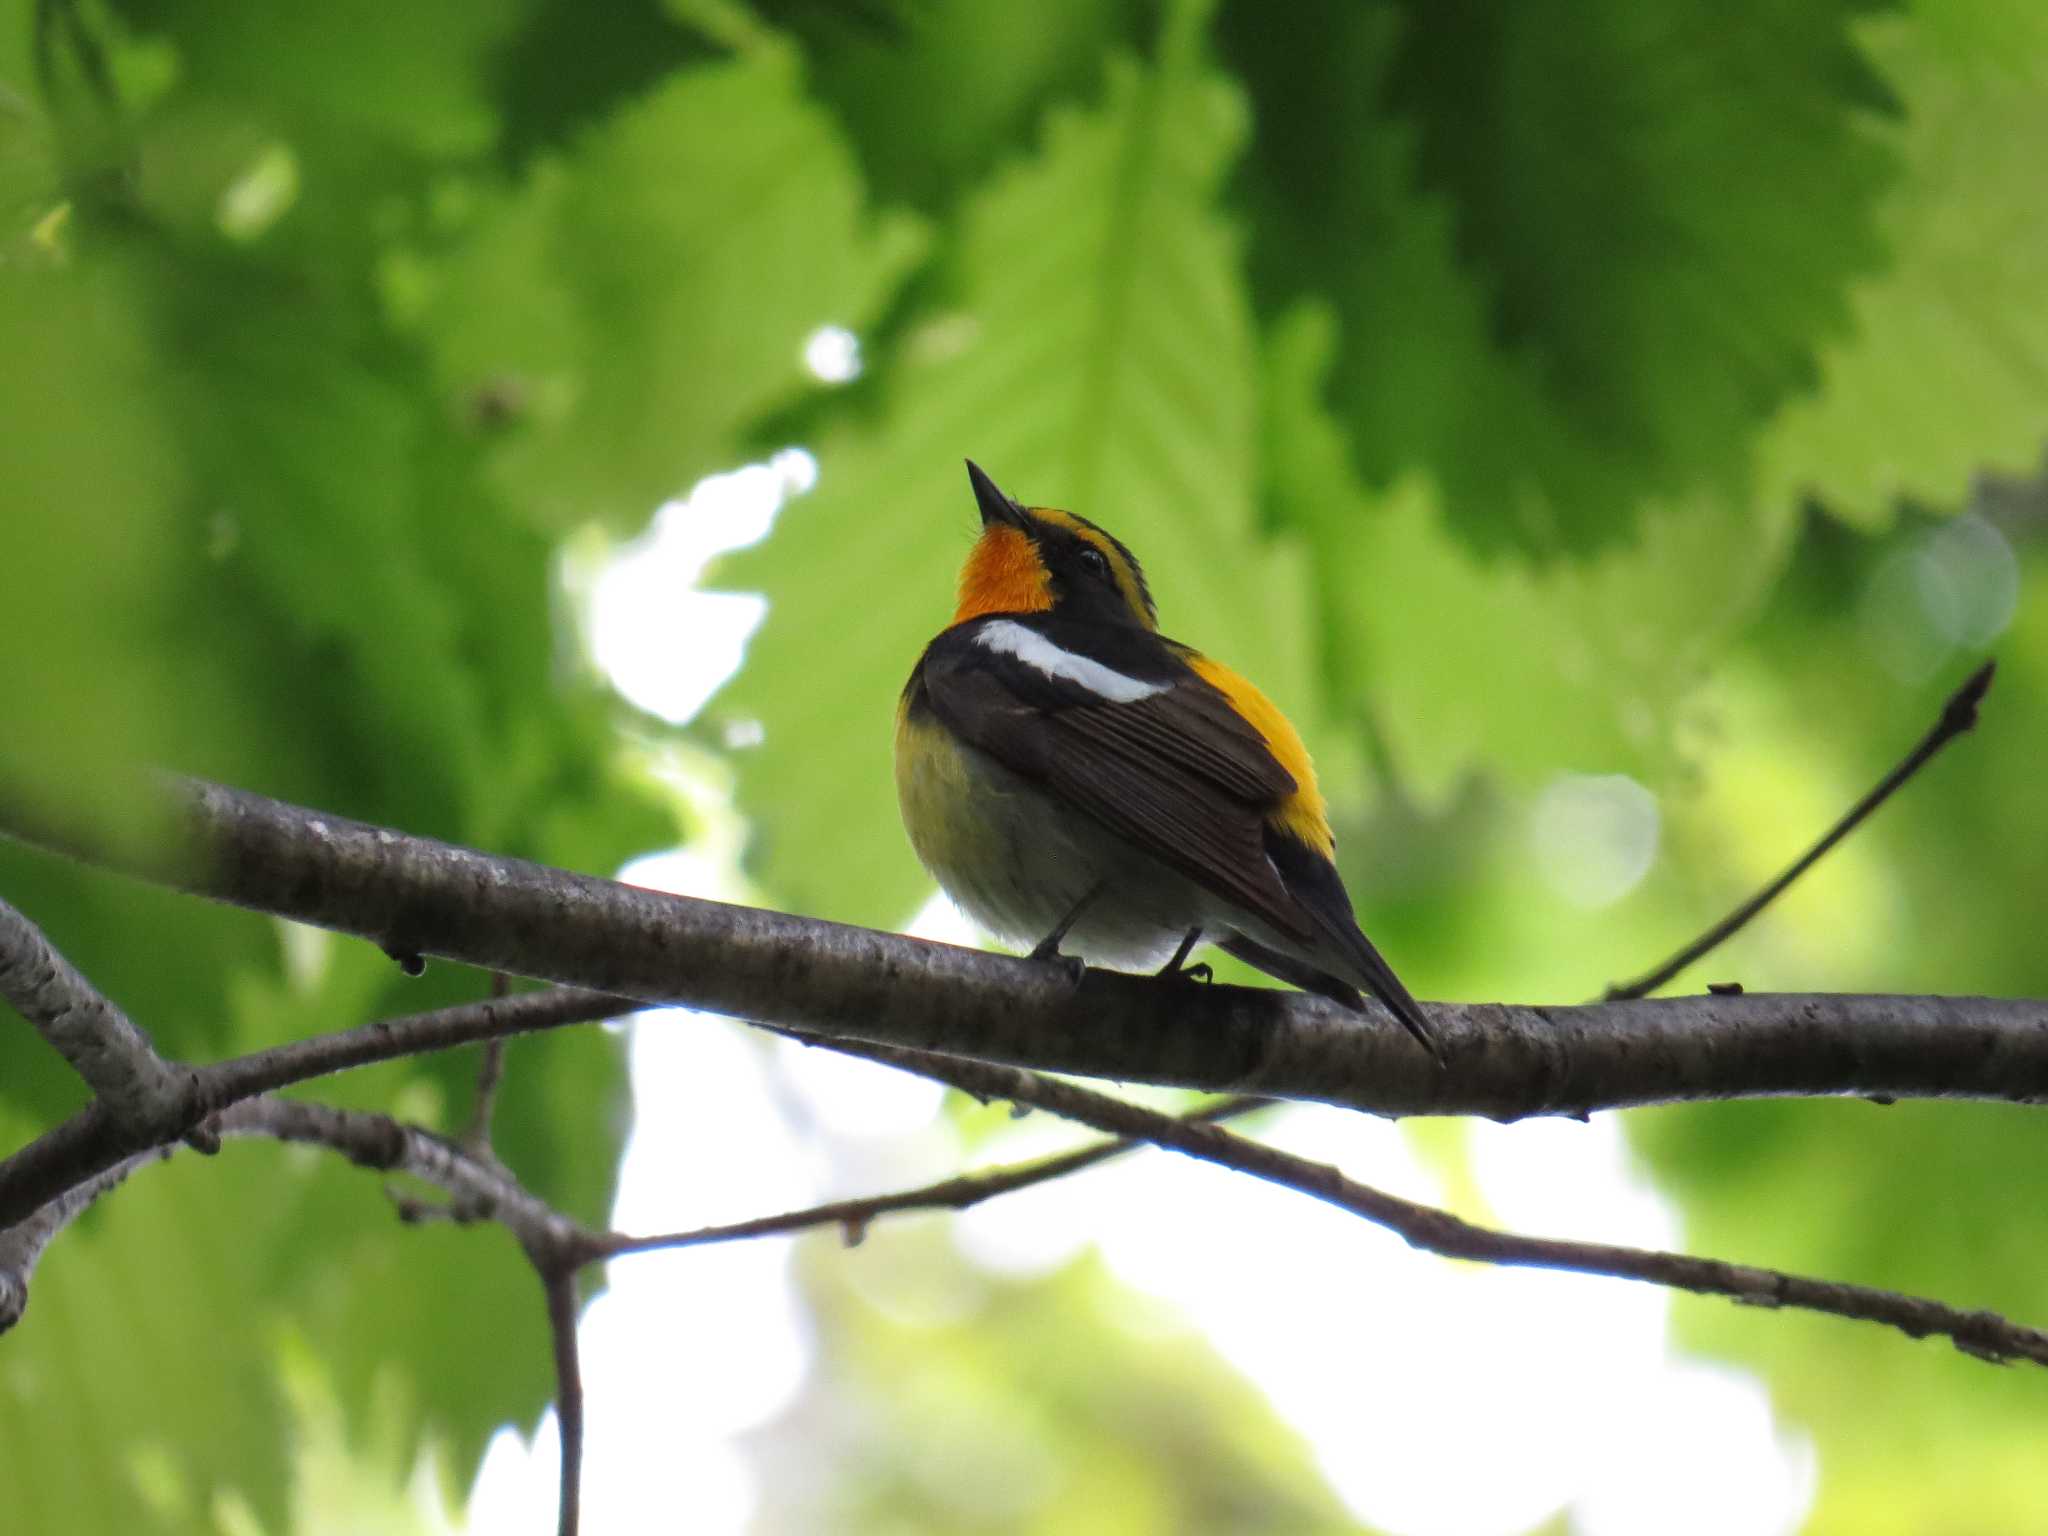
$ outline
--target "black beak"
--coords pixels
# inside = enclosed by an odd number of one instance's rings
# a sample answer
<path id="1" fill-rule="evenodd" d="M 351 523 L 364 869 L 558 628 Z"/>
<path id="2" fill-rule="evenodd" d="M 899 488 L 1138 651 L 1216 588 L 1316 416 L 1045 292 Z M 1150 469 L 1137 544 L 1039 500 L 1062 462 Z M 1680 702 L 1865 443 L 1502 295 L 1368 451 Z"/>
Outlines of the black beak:
<path id="1" fill-rule="evenodd" d="M 1027 519 L 1022 508 L 996 486 L 986 473 L 971 460 L 965 460 L 984 527 L 1002 523 L 1023 529 L 1026 525 Z"/>

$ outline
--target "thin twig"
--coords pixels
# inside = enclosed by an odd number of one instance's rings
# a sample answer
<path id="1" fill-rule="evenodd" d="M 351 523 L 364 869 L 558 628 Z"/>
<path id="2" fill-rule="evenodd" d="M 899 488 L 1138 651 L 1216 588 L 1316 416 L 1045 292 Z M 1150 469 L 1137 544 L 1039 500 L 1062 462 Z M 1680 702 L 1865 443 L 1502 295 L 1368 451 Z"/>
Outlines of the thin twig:
<path id="1" fill-rule="evenodd" d="M 632 998 L 575 988 L 553 986 L 500 1000 L 494 998 L 375 1022 L 266 1049 L 197 1070 L 213 1103 L 308 1081 L 324 1075 L 405 1056 L 419 1055 L 486 1040 L 610 1019 L 645 1006 Z"/>
<path id="2" fill-rule="evenodd" d="M 471 1118 L 458 1141 L 470 1150 L 495 1156 L 492 1146 L 493 1121 L 498 1091 L 502 1082 L 506 1042 L 503 1036 L 493 1036 L 483 1042 L 473 1101 Z M 496 1002 L 508 996 L 510 979 L 503 971 L 494 971 L 491 976 L 490 997 Z"/>
<path id="3" fill-rule="evenodd" d="M 1348 1178 L 1333 1167 L 1298 1157 L 1209 1124 L 1182 1120 L 1058 1080 L 1003 1066 L 841 1041 L 831 1048 L 913 1071 L 980 1097 L 1031 1105 L 1117 1136 L 1143 1140 L 1313 1196 L 1395 1232 L 1414 1247 L 1446 1257 L 1623 1278 L 1760 1305 L 1793 1307 L 1890 1326 L 1914 1338 L 1943 1335 L 1964 1353 L 1995 1362 L 2023 1359 L 2048 1366 L 2048 1334 L 1987 1311 L 1971 1311 L 1915 1296 L 1658 1250 L 1531 1236 L 1482 1227 L 1438 1209 L 1404 1200 Z"/>
<path id="4" fill-rule="evenodd" d="M 584 1437 L 584 1398 L 580 1367 L 577 1321 L 577 1267 L 572 1263 L 557 1263 L 538 1268 L 546 1296 L 557 1383 L 556 1404 L 560 1446 L 560 1475 L 558 1502 L 558 1536 L 576 1536 L 580 1520 L 580 1477 Z"/>
<path id="5" fill-rule="evenodd" d="M 405 1173 L 446 1193 L 452 1210 L 467 1213 L 467 1219 L 493 1219 L 508 1228 L 528 1252 L 579 1264 L 601 1252 L 601 1238 L 529 1191 L 495 1159 L 480 1158 L 422 1128 L 383 1115 L 266 1094 L 231 1105 L 207 1121 L 215 1137 L 255 1137 L 325 1147 L 374 1172 Z M 20 1318 L 37 1258 L 50 1241 L 86 1206 L 145 1164 L 171 1155 L 175 1141 L 127 1157 L 63 1192 L 20 1221 L 0 1230 L 0 1334 Z"/>
<path id="6" fill-rule="evenodd" d="M 0 1230 L 21 1220 L 74 1185 L 97 1176 L 125 1158 L 199 1125 L 200 1110 L 223 1108 L 268 1091 L 359 1066 L 510 1035 L 615 1017 L 641 1005 L 631 1000 L 577 989 L 553 988 L 369 1023 L 355 1028 L 270 1048 L 209 1066 L 188 1069 L 198 1107 L 187 1122 L 158 1135 L 121 1124 L 95 1103 L 0 1161 Z"/>
<path id="7" fill-rule="evenodd" d="M 459 1140 L 472 1150 L 490 1151 L 492 1147 L 493 1125 L 496 1097 L 502 1081 L 506 1041 L 502 1036 L 489 1038 L 482 1045 L 471 1119 Z"/>
<path id="8" fill-rule="evenodd" d="M 482 1159 L 422 1128 L 384 1115 L 265 1094 L 223 1110 L 214 1120 L 223 1135 L 264 1137 L 327 1147 L 367 1170 L 410 1175 L 443 1191 L 460 1208 L 503 1224 L 530 1254 L 582 1254 L 593 1250 L 597 1236 L 534 1194 L 494 1160 Z"/>
<path id="9" fill-rule="evenodd" d="M 1631 981 L 1610 986 L 1604 996 L 1611 1001 L 1643 998 L 1663 986 L 1685 969 L 1734 935 L 1914 776 L 1954 738 L 1971 730 L 1977 722 L 1979 707 L 1993 681 L 1996 661 L 1986 660 L 1946 701 L 1939 719 L 1914 748 L 1805 853 L 1766 886 L 1656 968 Z"/>
<path id="10" fill-rule="evenodd" d="M 963 1211 L 997 1197 L 1065 1177 L 1151 1144 L 1149 1140 L 1122 1137 L 1071 1151 L 970 1174 L 959 1175 L 911 1190 L 832 1202 L 728 1224 L 634 1238 L 617 1232 L 598 1237 L 599 1256 L 608 1258 L 655 1250 L 684 1248 L 789 1233 L 826 1226 L 840 1227 L 848 1246 L 858 1245 L 872 1221 L 887 1215 L 923 1211 Z M 1273 1104 L 1268 1100 L 1238 1095 L 1203 1107 L 1184 1117 L 1196 1122 L 1217 1123 Z"/>

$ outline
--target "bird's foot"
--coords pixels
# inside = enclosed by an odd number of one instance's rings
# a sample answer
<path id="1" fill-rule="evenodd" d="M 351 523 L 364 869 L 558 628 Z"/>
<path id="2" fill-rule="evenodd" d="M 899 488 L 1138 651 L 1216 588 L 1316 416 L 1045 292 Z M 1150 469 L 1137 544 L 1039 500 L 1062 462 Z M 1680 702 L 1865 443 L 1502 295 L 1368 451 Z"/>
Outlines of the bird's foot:
<path id="1" fill-rule="evenodd" d="M 1161 980 L 1183 978 L 1206 985 L 1214 978 L 1211 966 L 1205 962 L 1190 966 L 1185 963 L 1201 937 L 1202 929 L 1198 926 L 1187 931 L 1173 954 L 1155 975 Z"/>
<path id="2" fill-rule="evenodd" d="M 1061 954 L 1059 946 L 1064 934 L 1063 930 L 1050 935 L 1031 950 L 1028 959 L 1057 966 L 1065 973 L 1071 985 L 1079 986 L 1086 970 L 1086 962 L 1079 957 Z"/>

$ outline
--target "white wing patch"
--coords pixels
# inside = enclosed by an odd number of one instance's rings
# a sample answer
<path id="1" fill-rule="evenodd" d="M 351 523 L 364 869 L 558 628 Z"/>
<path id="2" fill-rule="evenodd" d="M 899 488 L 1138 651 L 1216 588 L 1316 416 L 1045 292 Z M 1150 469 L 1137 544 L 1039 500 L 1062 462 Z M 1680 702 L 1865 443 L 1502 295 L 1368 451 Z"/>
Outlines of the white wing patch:
<path id="1" fill-rule="evenodd" d="M 1129 703 L 1167 691 L 1171 684 L 1147 682 L 1127 676 L 1091 658 L 1063 649 L 1036 631 L 1013 620 L 999 620 L 986 625 L 976 634 L 976 641 L 991 651 L 1013 657 L 1051 677 L 1072 682 L 1110 702 Z"/>

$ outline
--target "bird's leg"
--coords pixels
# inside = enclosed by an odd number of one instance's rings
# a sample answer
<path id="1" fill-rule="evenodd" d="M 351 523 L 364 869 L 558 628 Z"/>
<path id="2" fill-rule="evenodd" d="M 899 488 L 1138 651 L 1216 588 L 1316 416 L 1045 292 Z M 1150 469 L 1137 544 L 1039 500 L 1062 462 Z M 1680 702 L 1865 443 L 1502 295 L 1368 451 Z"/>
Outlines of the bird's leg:
<path id="1" fill-rule="evenodd" d="M 1206 983 L 1213 979 L 1213 970 L 1206 962 L 1191 966 L 1184 964 L 1201 937 L 1202 929 L 1198 925 L 1188 930 L 1175 952 L 1156 975 L 1161 978 L 1181 978 Z"/>
<path id="2" fill-rule="evenodd" d="M 1086 967 L 1079 957 L 1063 956 L 1060 952 L 1060 944 L 1088 906 L 1101 894 L 1107 882 L 1101 879 L 1087 891 L 1054 928 L 1030 952 L 1029 959 L 1055 962 L 1067 970 L 1072 980 L 1078 984 Z"/>

